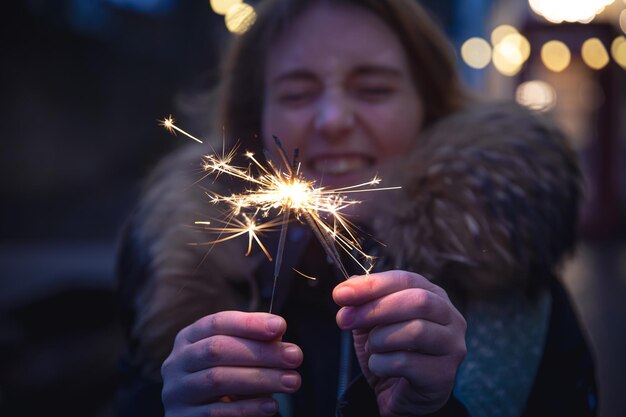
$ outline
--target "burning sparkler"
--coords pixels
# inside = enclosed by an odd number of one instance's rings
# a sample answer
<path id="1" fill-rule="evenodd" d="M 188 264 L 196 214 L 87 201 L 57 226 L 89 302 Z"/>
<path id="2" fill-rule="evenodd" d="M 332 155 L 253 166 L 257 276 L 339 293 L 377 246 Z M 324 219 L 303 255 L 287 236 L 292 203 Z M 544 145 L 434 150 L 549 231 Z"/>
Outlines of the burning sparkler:
<path id="1" fill-rule="evenodd" d="M 371 181 L 341 188 L 329 189 L 316 185 L 315 181 L 306 180 L 300 171 L 296 152 L 291 162 L 276 136 L 275 142 L 284 167 L 283 170 L 268 159 L 265 165 L 260 163 L 250 151 L 245 154 L 250 162 L 248 167 L 239 167 L 232 164 L 237 148 L 221 155 L 207 155 L 203 157 L 203 170 L 209 175 L 218 176 L 224 174 L 243 181 L 251 187 L 245 191 L 227 196 L 207 191 L 210 202 L 225 207 L 225 218 L 218 221 L 223 227 L 208 226 L 206 230 L 218 233 L 220 237 L 206 244 L 215 244 L 247 234 L 249 240 L 247 255 L 251 252 L 253 242 L 257 243 L 266 256 L 271 261 L 271 256 L 259 237 L 263 231 L 276 230 L 280 227 L 280 236 L 276 256 L 274 274 L 274 285 L 270 307 L 271 313 L 276 282 L 281 268 L 288 225 L 292 218 L 307 223 L 331 260 L 347 280 L 349 275 L 342 262 L 338 247 L 347 253 L 366 274 L 371 270 L 373 258 L 364 252 L 359 242 L 353 226 L 341 212 L 347 208 L 361 202 L 350 199 L 345 195 L 352 193 L 397 189 L 401 187 L 371 188 L 380 184 L 380 178 L 374 177 Z M 160 123 L 171 132 L 179 132 L 198 142 L 203 142 L 176 126 L 171 115 Z M 209 225 L 209 222 L 195 222 L 200 225 Z M 259 223 L 259 218 L 266 219 Z M 257 174 L 252 173 L 254 167 Z"/>

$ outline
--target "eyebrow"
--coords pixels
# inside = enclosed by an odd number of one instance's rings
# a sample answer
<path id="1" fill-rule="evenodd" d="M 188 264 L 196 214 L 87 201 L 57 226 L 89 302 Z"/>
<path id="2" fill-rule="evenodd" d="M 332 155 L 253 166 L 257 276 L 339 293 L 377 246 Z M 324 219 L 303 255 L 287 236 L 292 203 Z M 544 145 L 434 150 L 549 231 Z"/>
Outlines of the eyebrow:
<path id="1" fill-rule="evenodd" d="M 398 78 L 402 76 L 402 71 L 394 67 L 383 65 L 367 64 L 358 66 L 353 70 L 351 72 L 350 76 L 367 76 L 371 75 L 380 76 L 387 76 L 395 78 Z M 276 84 L 287 81 L 315 81 L 319 78 L 314 73 L 306 69 L 298 68 L 286 71 L 272 80 L 272 84 Z"/>
<path id="2" fill-rule="evenodd" d="M 293 69 L 295 70 L 290 70 L 283 73 L 278 76 L 272 80 L 272 84 L 277 84 L 281 82 L 290 81 L 315 81 L 317 78 L 314 73 L 305 69 Z"/>
<path id="3" fill-rule="evenodd" d="M 352 71 L 352 75 L 359 76 L 378 75 L 396 77 L 402 77 L 402 72 L 398 69 L 394 67 L 382 65 L 373 65 L 369 64 L 359 66 L 354 70 Z"/>

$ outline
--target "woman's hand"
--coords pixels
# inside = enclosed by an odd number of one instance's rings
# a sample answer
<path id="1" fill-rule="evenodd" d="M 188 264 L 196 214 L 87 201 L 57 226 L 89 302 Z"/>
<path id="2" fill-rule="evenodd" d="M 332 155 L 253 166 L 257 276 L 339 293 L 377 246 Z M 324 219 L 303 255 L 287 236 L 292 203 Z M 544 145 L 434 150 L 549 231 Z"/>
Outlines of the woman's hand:
<path id="1" fill-rule="evenodd" d="M 465 337 L 466 321 L 452 304 L 444 290 L 419 275 L 404 271 L 388 271 L 381 273 L 354 277 L 338 285 L 333 292 L 334 302 L 344 307 L 337 313 L 337 323 L 343 329 L 353 330 L 355 348 L 363 373 L 376 393 L 380 414 L 385 417 L 429 414 L 441 408 L 448 400 L 453 388 L 457 369 L 466 354 Z"/>
<path id="2" fill-rule="evenodd" d="M 176 338 L 172 352 L 163 364 L 161 371 L 164 383 L 162 396 L 166 417 L 221 416 L 271 416 L 277 412 L 277 403 L 270 397 L 274 393 L 294 393 L 299 387 L 301 382 L 300 375 L 293 370 L 301 364 L 303 356 L 299 347 L 293 344 L 280 342 L 287 326 L 285 320 L 278 316 L 265 313 L 248 313 L 233 311 L 225 311 L 204 317 L 179 332 Z"/>

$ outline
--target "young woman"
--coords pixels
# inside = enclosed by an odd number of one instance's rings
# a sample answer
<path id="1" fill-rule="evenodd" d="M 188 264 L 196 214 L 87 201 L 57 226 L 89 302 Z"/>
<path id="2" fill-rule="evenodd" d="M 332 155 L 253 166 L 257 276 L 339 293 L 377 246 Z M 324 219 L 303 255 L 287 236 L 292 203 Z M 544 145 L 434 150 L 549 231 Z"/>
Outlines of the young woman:
<path id="1" fill-rule="evenodd" d="M 133 398 L 121 407 L 134 415 L 161 413 L 161 399 L 166 416 L 300 416 L 543 415 L 595 415 L 594 369 L 569 302 L 554 277 L 554 269 L 572 244 L 579 198 L 579 171 L 559 132 L 514 105 L 472 105 L 462 91 L 444 38 L 413 0 L 267 0 L 250 30 L 235 42 L 225 62 L 216 124 L 259 156 L 275 149 L 272 137 L 279 136 L 288 154 L 298 147 L 305 177 L 332 188 L 367 181 L 380 172 L 388 173 L 389 183 L 402 185 L 404 190 L 376 196 L 351 213 L 354 220 L 388 245 L 372 249 L 379 255 L 377 272 L 342 280 L 305 227 L 291 226 L 283 272 L 294 268 L 319 278 L 313 284 L 288 272 L 281 276 L 273 314 L 266 313 L 272 286 L 272 267 L 261 255 L 244 258 L 242 249 L 234 240 L 210 248 L 188 244 L 209 240 L 188 226 L 200 218 L 218 216 L 200 188 L 188 187 L 196 181 L 199 156 L 207 149 L 189 148 L 165 161 L 157 171 L 128 227 L 120 260 L 121 291 L 128 308 L 131 332 L 126 393 Z M 227 192 L 239 186 L 222 178 L 202 184 L 215 192 Z"/>

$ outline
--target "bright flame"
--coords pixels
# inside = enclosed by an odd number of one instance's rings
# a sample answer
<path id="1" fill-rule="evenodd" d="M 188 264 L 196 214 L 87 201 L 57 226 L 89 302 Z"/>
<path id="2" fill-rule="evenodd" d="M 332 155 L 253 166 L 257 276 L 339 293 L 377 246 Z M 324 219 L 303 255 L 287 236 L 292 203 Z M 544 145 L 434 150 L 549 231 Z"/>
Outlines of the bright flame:
<path id="1" fill-rule="evenodd" d="M 239 3 L 231 6 L 225 14 L 225 25 L 229 31 L 235 34 L 242 34 L 246 32 L 256 19 L 256 14 L 255 10 L 252 6 L 245 3 Z"/>
<path id="2" fill-rule="evenodd" d="M 555 89 L 549 84 L 543 81 L 535 80 L 521 83 L 516 90 L 516 101 L 520 104 L 534 110 L 545 112 L 550 110 L 555 106 L 557 97 Z"/>
<path id="3" fill-rule="evenodd" d="M 614 0 L 529 0 L 530 8 L 536 13 L 552 23 L 573 22 L 588 23 L 590 22 L 608 6 L 614 2 Z"/>
<path id="4" fill-rule="evenodd" d="M 490 63 L 492 51 L 491 47 L 487 41 L 481 38 L 473 37 L 464 42 L 461 48 L 461 55 L 465 63 L 472 68 L 479 69 L 485 68 Z"/>
<path id="5" fill-rule="evenodd" d="M 206 244 L 215 244 L 244 235 L 248 235 L 248 255 L 255 241 L 271 261 L 272 258 L 258 237 L 261 232 L 281 227 L 281 238 L 290 219 L 288 215 L 293 214 L 295 219 L 308 223 L 327 253 L 347 278 L 347 274 L 336 247 L 342 248 L 367 274 L 371 269 L 373 258 L 362 251 L 360 244 L 352 225 L 341 212 L 347 208 L 361 202 L 347 198 L 346 194 L 353 193 L 397 189 L 401 187 L 370 188 L 380 183 L 380 178 L 376 177 L 367 182 L 335 189 L 327 189 L 315 185 L 315 181 L 307 181 L 297 168 L 293 168 L 288 163 L 286 172 L 279 169 L 270 161 L 262 165 L 250 151 L 244 154 L 250 162 L 248 167 L 239 167 L 231 164 L 235 154 L 236 148 L 220 156 L 208 155 L 203 157 L 202 166 L 207 175 L 219 175 L 224 174 L 242 181 L 249 186 L 247 190 L 237 194 L 225 195 L 207 192 L 210 202 L 225 207 L 224 219 L 218 220 L 224 227 L 206 227 L 206 230 L 219 233 L 220 237 Z M 161 122 L 168 130 L 181 132 L 193 139 L 194 137 L 174 125 L 174 120 L 170 117 Z M 276 264 L 279 264 L 282 254 L 279 248 Z M 210 222 L 201 221 L 195 224 L 209 226 Z M 257 222 L 259 218 L 265 219 L 263 223 Z M 253 170 L 257 171 L 257 175 L 253 174 Z"/>
<path id="6" fill-rule="evenodd" d="M 609 57 L 608 53 L 606 49 L 602 43 L 599 38 L 592 38 L 586 40 L 583 44 L 581 50 L 581 55 L 584 62 L 591 68 L 597 70 L 604 68 L 609 62 Z"/>
<path id="7" fill-rule="evenodd" d="M 571 58 L 571 54 L 569 48 L 562 42 L 553 40 L 543 44 L 541 51 L 541 57 L 544 64 L 549 70 L 556 72 L 561 72 L 570 64 Z"/>

